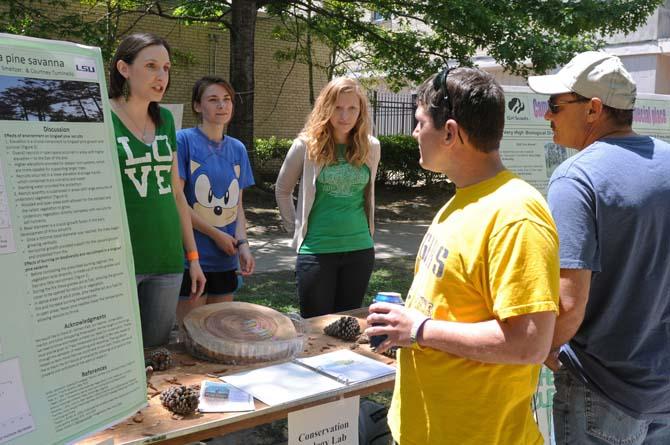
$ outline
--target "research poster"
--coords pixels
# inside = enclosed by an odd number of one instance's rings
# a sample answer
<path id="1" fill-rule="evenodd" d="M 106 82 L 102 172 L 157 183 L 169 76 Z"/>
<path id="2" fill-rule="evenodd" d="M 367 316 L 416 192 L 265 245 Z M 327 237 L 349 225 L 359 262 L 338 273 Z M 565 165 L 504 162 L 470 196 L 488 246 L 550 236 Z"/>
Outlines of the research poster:
<path id="1" fill-rule="evenodd" d="M 99 49 L 63 42 L 43 40 L 0 34 L 0 292 L 2 304 L 0 312 L 0 445 L 65 444 L 126 417 L 147 403 L 140 327 L 131 251 L 102 60 Z"/>
<path id="2" fill-rule="evenodd" d="M 548 181 L 556 167 L 567 158 L 578 152 L 554 143 L 549 121 L 544 120 L 544 115 L 548 107 L 547 100 L 549 96 L 536 94 L 526 87 L 504 87 L 506 98 L 506 118 L 504 134 L 500 151 L 504 165 L 535 187 L 546 196 Z M 636 103 L 633 120 L 633 127 L 638 133 L 656 137 L 670 142 L 670 96 L 646 94 L 639 94 Z"/>

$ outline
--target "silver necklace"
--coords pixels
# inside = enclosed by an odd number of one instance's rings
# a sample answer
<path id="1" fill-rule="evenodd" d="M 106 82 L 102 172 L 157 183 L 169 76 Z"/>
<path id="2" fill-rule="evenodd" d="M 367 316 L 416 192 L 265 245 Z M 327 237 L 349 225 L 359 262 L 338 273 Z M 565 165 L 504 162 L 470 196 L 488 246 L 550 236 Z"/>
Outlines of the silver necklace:
<path id="1" fill-rule="evenodd" d="M 147 128 L 149 117 L 148 115 L 145 115 L 144 125 L 142 129 L 141 134 L 140 140 L 145 144 L 149 144 L 153 142 L 153 137 L 151 140 L 147 140 Z M 139 131 L 139 126 L 137 126 L 135 122 L 121 104 L 117 105 L 117 109 L 121 110 L 127 119 L 129 123 L 131 123 L 135 129 Z"/>

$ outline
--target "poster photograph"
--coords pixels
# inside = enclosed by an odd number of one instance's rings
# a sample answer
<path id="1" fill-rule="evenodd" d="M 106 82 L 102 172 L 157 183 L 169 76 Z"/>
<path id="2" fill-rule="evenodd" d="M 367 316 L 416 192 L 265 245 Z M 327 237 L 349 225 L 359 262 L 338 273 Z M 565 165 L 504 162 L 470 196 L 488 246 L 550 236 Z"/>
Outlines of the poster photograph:
<path id="1" fill-rule="evenodd" d="M 26 77 L 0 76 L 0 120 L 63 122 L 103 122 L 102 101 L 99 84 L 90 82 L 61 80 L 49 80 Z"/>

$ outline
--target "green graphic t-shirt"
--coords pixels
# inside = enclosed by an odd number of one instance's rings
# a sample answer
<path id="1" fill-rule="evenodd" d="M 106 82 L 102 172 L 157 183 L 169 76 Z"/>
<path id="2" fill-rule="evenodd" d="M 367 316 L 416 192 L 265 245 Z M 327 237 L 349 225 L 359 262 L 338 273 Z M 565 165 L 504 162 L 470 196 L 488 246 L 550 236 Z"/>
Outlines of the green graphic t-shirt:
<path id="1" fill-rule="evenodd" d="M 125 126 L 116 114 L 112 113 L 118 155 L 136 274 L 158 273 L 162 274 L 183 272 L 183 252 L 180 222 L 171 186 L 171 170 L 173 154 L 177 149 L 174 121 L 171 114 L 168 110 L 161 108 L 161 126 L 156 129 L 156 135 L 152 144 L 148 145 L 136 138 Z"/>
<path id="2" fill-rule="evenodd" d="M 338 163 L 326 166 L 321 170 L 316 182 L 315 200 L 309 216 L 306 238 L 300 248 L 298 253 L 311 254 L 346 252 L 365 249 L 373 247 L 373 242 L 370 232 L 364 206 L 365 198 L 365 189 L 370 180 L 370 171 L 367 165 L 356 167 L 348 163 L 343 156 L 345 145 L 338 145 L 339 158 Z"/>

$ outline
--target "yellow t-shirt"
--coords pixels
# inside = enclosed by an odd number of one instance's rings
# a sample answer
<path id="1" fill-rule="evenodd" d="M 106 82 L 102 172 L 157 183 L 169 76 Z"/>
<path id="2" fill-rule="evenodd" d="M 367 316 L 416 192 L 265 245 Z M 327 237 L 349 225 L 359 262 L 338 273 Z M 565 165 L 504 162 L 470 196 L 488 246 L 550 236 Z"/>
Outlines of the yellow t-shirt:
<path id="1" fill-rule="evenodd" d="M 536 190 L 509 171 L 503 171 L 495 177 L 469 187 L 458 189 L 455 196 L 439 211 L 423 240 L 417 256 L 414 279 L 405 306 L 419 310 L 435 319 L 471 323 L 545 311 L 558 311 L 559 266 L 558 237 L 554 223 L 545 201 Z M 466 445 L 534 445 L 544 443 L 532 415 L 530 403 L 538 382 L 540 365 L 508 365 L 477 362 L 433 349 L 416 347 L 401 349 L 393 399 L 389 415 L 389 422 L 394 439 L 401 445 L 417 444 Z"/>

